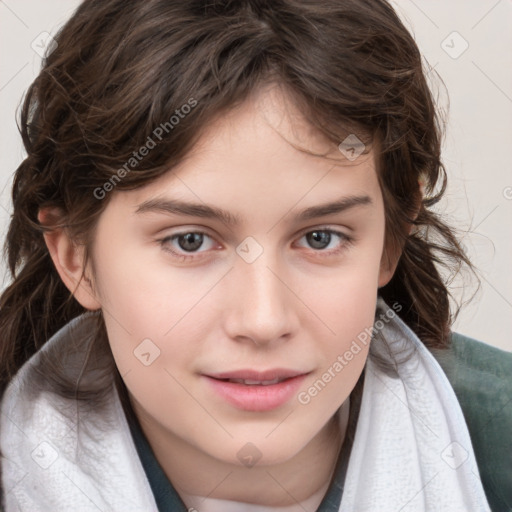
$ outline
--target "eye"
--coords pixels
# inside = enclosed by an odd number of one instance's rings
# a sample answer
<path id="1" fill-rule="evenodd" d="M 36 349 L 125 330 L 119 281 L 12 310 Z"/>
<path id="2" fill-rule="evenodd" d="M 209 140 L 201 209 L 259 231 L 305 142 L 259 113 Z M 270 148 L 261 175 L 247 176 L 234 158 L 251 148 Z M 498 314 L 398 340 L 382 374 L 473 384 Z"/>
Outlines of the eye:
<path id="1" fill-rule="evenodd" d="M 204 245 L 205 239 L 210 240 L 210 247 L 207 247 L 206 250 L 213 248 L 213 240 L 210 236 L 203 232 L 197 231 L 189 231 L 187 232 L 177 233 L 166 237 L 158 241 L 162 247 L 162 249 L 174 255 L 183 260 L 194 258 L 194 255 L 188 255 L 185 253 L 192 253 L 192 254 L 205 251 L 197 251 Z"/>
<path id="2" fill-rule="evenodd" d="M 211 236 L 204 232 L 200 231 L 187 231 L 167 236 L 157 241 L 161 246 L 163 250 L 171 254 L 182 261 L 200 258 L 200 254 L 212 249 L 216 246 L 215 242 Z M 349 247 L 353 242 L 353 238 L 340 231 L 326 228 L 318 228 L 304 233 L 299 240 L 305 239 L 310 248 L 314 249 L 314 253 L 325 253 L 326 256 L 336 255 Z"/>
<path id="3" fill-rule="evenodd" d="M 325 228 L 318 228 L 304 233 L 300 240 L 305 239 L 308 245 L 316 251 L 314 252 L 320 252 L 325 251 L 330 255 L 338 253 L 347 248 L 353 241 L 351 237 L 342 232 L 336 230 Z"/>

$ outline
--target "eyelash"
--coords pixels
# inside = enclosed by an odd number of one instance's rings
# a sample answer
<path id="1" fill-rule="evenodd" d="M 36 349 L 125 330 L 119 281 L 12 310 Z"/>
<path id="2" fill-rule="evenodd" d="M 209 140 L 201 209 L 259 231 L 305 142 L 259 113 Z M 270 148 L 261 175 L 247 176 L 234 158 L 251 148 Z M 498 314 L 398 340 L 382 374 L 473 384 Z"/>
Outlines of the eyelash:
<path id="1" fill-rule="evenodd" d="M 341 244 L 339 248 L 333 250 L 319 249 L 312 249 L 314 253 L 319 253 L 319 255 L 336 256 L 350 247 L 354 242 L 354 238 L 342 232 L 328 228 L 320 227 L 302 233 L 299 239 L 301 239 L 307 235 L 314 232 L 322 232 L 337 236 L 341 239 Z M 180 253 L 168 247 L 168 243 L 188 234 L 199 234 L 212 239 L 214 238 L 202 231 L 189 230 L 171 235 L 158 240 L 157 241 L 165 252 L 168 252 L 181 261 L 192 260 L 200 258 L 201 256 L 192 255 Z M 202 254 L 197 252 L 192 254 Z"/>

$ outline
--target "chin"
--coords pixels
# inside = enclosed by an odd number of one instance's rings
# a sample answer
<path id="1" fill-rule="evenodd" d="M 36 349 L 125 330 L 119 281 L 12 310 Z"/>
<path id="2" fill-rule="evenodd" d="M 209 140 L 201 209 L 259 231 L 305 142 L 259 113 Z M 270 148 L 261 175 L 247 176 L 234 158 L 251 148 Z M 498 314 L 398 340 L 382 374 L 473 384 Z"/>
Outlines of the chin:
<path id="1" fill-rule="evenodd" d="M 233 450 L 236 457 L 225 460 L 226 456 L 226 452 L 222 451 L 222 459 L 229 463 L 250 468 L 257 465 L 258 467 L 267 466 L 273 466 L 286 463 L 299 453 L 308 443 L 309 439 L 290 439 L 291 435 L 278 434 L 278 424 L 276 424 L 277 428 L 275 433 L 266 438 L 259 435 L 240 437 L 232 442 Z"/>

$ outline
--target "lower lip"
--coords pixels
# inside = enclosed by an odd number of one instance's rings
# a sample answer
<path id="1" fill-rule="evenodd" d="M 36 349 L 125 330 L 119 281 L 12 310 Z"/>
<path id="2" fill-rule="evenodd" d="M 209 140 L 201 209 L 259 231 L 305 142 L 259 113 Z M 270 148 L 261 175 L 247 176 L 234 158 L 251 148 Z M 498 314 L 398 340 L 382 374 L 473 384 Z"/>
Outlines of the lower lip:
<path id="1" fill-rule="evenodd" d="M 204 376 L 216 392 L 228 402 L 232 405 L 242 410 L 260 412 L 273 410 L 287 403 L 298 391 L 307 374 L 303 374 L 292 378 L 287 379 L 279 383 L 270 385 L 248 385 L 219 380 L 213 378 L 208 376 Z"/>

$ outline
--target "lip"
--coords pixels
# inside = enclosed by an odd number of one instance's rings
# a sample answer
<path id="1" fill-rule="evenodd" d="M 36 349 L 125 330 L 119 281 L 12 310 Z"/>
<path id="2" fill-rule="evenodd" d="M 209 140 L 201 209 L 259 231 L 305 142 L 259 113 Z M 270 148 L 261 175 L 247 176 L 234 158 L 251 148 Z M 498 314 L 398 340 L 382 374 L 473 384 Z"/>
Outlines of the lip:
<path id="1" fill-rule="evenodd" d="M 266 381 L 278 379 L 285 379 L 294 377 L 308 373 L 306 372 L 283 368 L 275 368 L 273 369 L 259 371 L 252 369 L 242 369 L 218 373 L 210 373 L 205 376 L 217 379 L 238 379 L 251 380 Z"/>
<path id="2" fill-rule="evenodd" d="M 287 369 L 277 369 L 258 371 L 251 369 L 233 371 L 207 375 L 202 375 L 212 390 L 223 399 L 240 410 L 260 412 L 273 410 L 287 403 L 297 392 L 308 373 Z M 220 379 L 239 379 L 259 381 L 271 381 L 277 379 L 284 379 L 275 384 L 263 385 L 250 385 L 230 382 Z"/>

